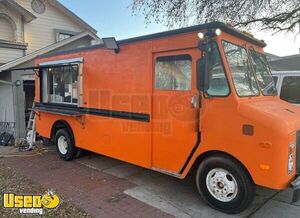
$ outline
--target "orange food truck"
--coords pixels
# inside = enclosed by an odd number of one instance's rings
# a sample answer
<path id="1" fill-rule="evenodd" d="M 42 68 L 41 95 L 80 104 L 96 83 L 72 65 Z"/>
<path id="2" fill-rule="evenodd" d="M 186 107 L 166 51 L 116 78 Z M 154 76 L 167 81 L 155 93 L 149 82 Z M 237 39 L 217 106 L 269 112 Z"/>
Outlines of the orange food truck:
<path id="1" fill-rule="evenodd" d="M 296 148 L 300 146 L 300 109 L 279 99 L 263 50 L 265 43 L 244 32 L 239 31 L 226 24 L 216 22 L 118 41 L 113 38 L 103 38 L 104 44 L 40 56 L 36 61 L 36 68 L 39 72 L 36 76 L 36 128 L 40 135 L 53 141 L 61 158 L 67 161 L 74 159 L 82 149 L 90 151 L 183 179 L 193 170 L 199 193 L 208 204 L 214 208 L 229 214 L 240 213 L 252 202 L 255 194 L 255 185 L 281 190 L 291 187 L 294 193 L 293 200 L 299 199 L 300 177 L 296 177 L 300 166 L 300 155 Z"/>

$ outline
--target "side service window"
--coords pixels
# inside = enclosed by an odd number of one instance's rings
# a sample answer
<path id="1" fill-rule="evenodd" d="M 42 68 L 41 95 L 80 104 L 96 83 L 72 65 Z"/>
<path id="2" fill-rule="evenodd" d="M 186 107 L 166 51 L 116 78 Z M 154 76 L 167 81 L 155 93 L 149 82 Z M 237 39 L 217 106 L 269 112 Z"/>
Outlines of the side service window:
<path id="1" fill-rule="evenodd" d="M 180 55 L 176 56 L 172 56 L 158 57 L 156 61 L 155 70 L 155 89 L 160 90 L 173 90 L 184 91 L 191 90 L 192 67 L 192 60 L 191 56 L 187 55 Z"/>
<path id="2" fill-rule="evenodd" d="M 65 66 L 49 68 L 43 69 L 43 103 L 57 103 L 74 104 L 78 104 L 78 65 L 73 65 L 71 66 Z"/>
<path id="3" fill-rule="evenodd" d="M 300 104 L 300 76 L 288 76 L 284 77 L 282 85 L 280 97 L 281 99 L 293 104 Z"/>

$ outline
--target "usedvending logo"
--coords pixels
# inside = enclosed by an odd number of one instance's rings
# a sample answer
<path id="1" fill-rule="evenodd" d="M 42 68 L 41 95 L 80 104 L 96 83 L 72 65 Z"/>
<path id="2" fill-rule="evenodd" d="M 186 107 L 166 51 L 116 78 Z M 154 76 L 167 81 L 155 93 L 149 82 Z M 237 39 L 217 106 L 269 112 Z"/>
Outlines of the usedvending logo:
<path id="1" fill-rule="evenodd" d="M 12 193 L 8 193 L 4 194 L 4 205 L 3 203 L 4 208 L 11 209 L 18 209 L 20 214 L 38 214 L 42 215 L 44 213 L 44 209 L 55 209 L 59 206 L 60 202 L 60 199 L 58 195 L 57 195 L 52 191 L 47 191 L 46 194 L 42 195 L 16 195 Z"/>

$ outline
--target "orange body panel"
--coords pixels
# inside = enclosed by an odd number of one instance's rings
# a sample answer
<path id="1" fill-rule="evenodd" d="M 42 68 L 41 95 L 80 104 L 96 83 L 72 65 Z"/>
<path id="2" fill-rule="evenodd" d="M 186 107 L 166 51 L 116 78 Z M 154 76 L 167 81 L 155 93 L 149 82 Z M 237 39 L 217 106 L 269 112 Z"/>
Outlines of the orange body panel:
<path id="1" fill-rule="evenodd" d="M 264 96 L 240 98 L 236 95 L 226 59 L 221 49 L 221 54 L 232 93 L 227 97 L 206 98 L 199 95 L 196 85 L 196 62 L 201 56 L 201 52 L 197 47 L 199 40 L 196 32 L 142 41 L 120 45 L 120 54 L 115 54 L 112 50 L 96 49 L 38 59 L 36 64 L 49 61 L 83 57 L 83 103 L 80 107 L 94 108 L 150 114 L 150 122 L 144 122 L 91 115 L 84 115 L 83 127 L 76 118 L 42 112 L 36 122 L 37 130 L 41 136 L 50 138 L 53 124 L 58 120 L 63 120 L 69 123 L 74 133 L 75 142 L 78 147 L 125 161 L 144 167 L 164 171 L 184 178 L 198 157 L 203 154 L 210 151 L 219 151 L 231 155 L 241 162 L 249 172 L 256 184 L 277 189 L 285 189 L 295 175 L 295 171 L 291 175 L 287 175 L 288 151 L 288 145 L 296 140 L 295 132 L 300 128 L 300 109 L 282 101 L 277 97 L 268 97 Z M 158 91 L 153 89 L 154 65 L 158 56 L 188 54 L 192 57 L 192 83 L 191 90 L 179 93 L 174 91 Z M 216 40 L 220 48 L 222 39 L 253 48 L 261 53 L 263 49 L 226 33 L 222 33 Z M 242 134 L 242 128 L 244 124 L 254 125 L 254 136 L 247 136 Z M 201 97 L 201 108 L 191 108 L 191 100 L 192 96 Z M 198 132 L 198 126 L 201 133 L 201 141 L 191 159 L 188 158 L 197 144 Z M 183 113 L 173 113 L 177 104 L 181 105 Z M 39 85 L 36 85 L 36 102 L 40 100 Z M 268 165 L 270 169 L 263 169 L 262 165 Z M 181 172 L 185 163 L 187 167 Z"/>

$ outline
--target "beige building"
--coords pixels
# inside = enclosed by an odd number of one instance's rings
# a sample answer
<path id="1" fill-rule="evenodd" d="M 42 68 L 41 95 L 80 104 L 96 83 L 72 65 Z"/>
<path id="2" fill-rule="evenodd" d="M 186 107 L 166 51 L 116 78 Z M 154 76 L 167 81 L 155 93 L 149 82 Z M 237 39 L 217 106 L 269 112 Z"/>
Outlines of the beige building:
<path id="1" fill-rule="evenodd" d="M 93 36 L 92 38 L 97 39 L 96 30 L 90 26 L 56 0 L 0 0 L 0 66 L 15 59 L 26 55 L 40 49 L 88 30 Z"/>
<path id="2" fill-rule="evenodd" d="M 96 34 L 97 31 L 68 9 L 56 0 L 0 0 L 0 134 L 4 131 L 9 131 L 16 138 L 24 137 L 27 113 L 32 104 L 34 96 L 34 70 L 14 70 L 17 69 L 22 69 L 34 66 L 34 61 L 37 56 L 59 51 L 79 48 L 98 44 L 102 42 Z"/>

